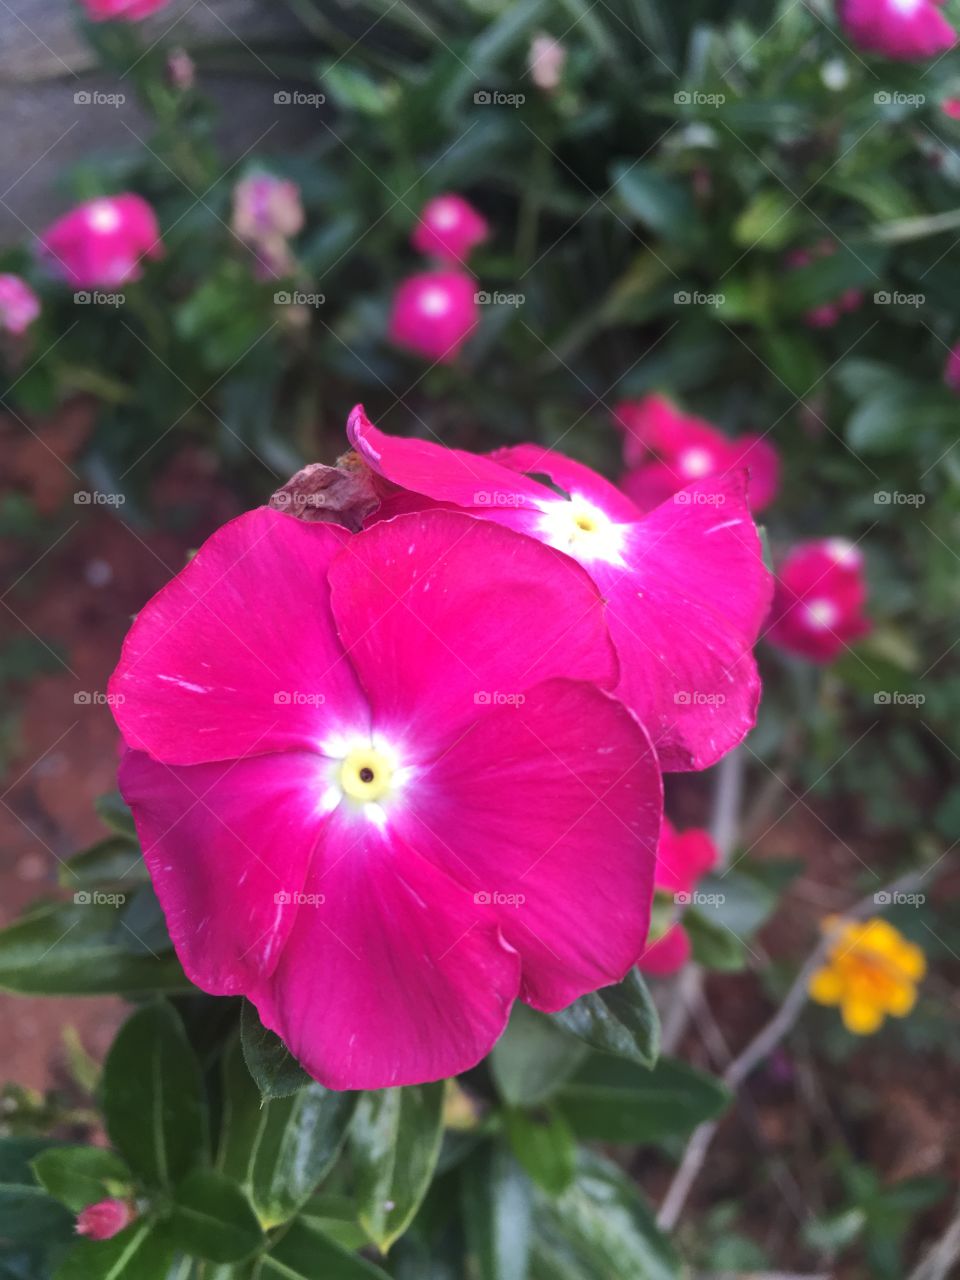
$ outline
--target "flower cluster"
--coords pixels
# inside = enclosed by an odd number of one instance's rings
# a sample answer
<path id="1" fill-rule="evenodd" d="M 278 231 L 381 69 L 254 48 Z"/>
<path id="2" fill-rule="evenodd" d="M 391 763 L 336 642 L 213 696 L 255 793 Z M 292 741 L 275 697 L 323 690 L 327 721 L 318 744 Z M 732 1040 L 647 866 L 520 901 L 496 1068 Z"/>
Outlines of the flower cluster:
<path id="1" fill-rule="evenodd" d="M 661 837 L 662 770 L 704 768 L 740 741 L 752 725 L 760 689 L 751 649 L 768 608 L 771 588 L 739 472 L 699 482 L 645 515 L 603 477 L 562 454 L 525 444 L 484 456 L 384 434 L 357 408 L 350 417 L 351 486 L 364 469 L 380 506 L 365 508 L 360 532 L 298 516 L 295 487 L 282 510 L 261 507 L 223 526 L 136 618 L 112 681 L 113 710 L 127 745 L 119 775 L 177 951 L 189 978 L 209 993 L 247 996 L 313 1076 L 335 1088 L 375 1088 L 440 1078 L 468 1069 L 491 1049 L 517 999 L 549 1012 L 624 976 L 645 953 L 658 860 L 684 879 Z"/>

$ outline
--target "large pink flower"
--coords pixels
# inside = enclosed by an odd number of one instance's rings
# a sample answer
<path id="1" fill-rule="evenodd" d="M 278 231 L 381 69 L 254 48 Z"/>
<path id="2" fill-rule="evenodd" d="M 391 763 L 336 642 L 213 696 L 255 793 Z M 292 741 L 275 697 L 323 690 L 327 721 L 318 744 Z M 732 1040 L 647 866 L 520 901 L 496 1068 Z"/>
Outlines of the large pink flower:
<path id="1" fill-rule="evenodd" d="M 892 59 L 907 60 L 934 57 L 953 47 L 958 36 L 940 10 L 944 0 L 838 0 L 838 13 L 842 27 L 860 49 L 880 54 Z"/>
<path id="2" fill-rule="evenodd" d="M 151 206 L 138 194 L 128 193 L 98 198 L 76 207 L 47 228 L 40 237 L 41 252 L 54 271 L 75 288 L 114 288 L 138 280 L 142 273 L 142 259 L 162 257 L 163 251 L 157 219 Z"/>
<path id="3" fill-rule="evenodd" d="M 548 1011 L 626 975 L 646 941 L 661 804 L 660 774 L 649 737 L 626 708 L 608 693 L 618 674 L 599 592 L 587 574 L 565 555 L 465 513 L 438 510 L 401 516 L 356 535 L 261 508 L 222 527 L 137 617 L 110 687 L 128 751 L 119 775 L 178 954 L 190 979 L 212 994 L 246 994 L 312 1075 L 334 1088 L 377 1088 L 445 1077 L 476 1064 L 503 1031 L 514 998 Z"/>
<path id="4" fill-rule="evenodd" d="M 475 280 L 468 274 L 458 271 L 436 271 L 417 274 L 402 281 L 394 296 L 389 323 L 389 336 L 396 344 L 438 363 L 451 363 L 456 360 L 463 345 L 478 323 Z"/>
<path id="5" fill-rule="evenodd" d="M 80 0 L 88 18 L 95 22 L 111 20 L 134 22 L 140 21 L 163 9 L 169 4 L 171 0 Z"/>
<path id="6" fill-rule="evenodd" d="M 373 519 L 385 518 L 416 503 L 414 496 L 460 508 L 527 534 L 571 555 L 587 570 L 607 602 L 608 625 L 620 657 L 620 681 L 615 691 L 651 732 L 664 768 L 683 770 L 707 767 L 742 739 L 754 722 L 760 687 L 751 649 L 769 605 L 771 586 L 746 500 L 742 471 L 692 485 L 645 516 L 618 489 L 589 468 L 558 453 L 531 444 L 502 449 L 487 458 L 423 441 L 394 438 L 376 429 L 358 405 L 349 418 L 348 431 L 352 444 L 386 482 L 383 505 Z"/>
<path id="7" fill-rule="evenodd" d="M 661 828 L 654 882 L 656 890 L 670 899 L 674 910 L 681 914 L 701 878 L 717 863 L 717 850 L 708 832 L 702 829 L 688 829 L 680 834 L 665 817 Z M 689 936 L 681 921 L 676 919 L 661 936 L 648 944 L 637 965 L 642 971 L 660 976 L 676 973 L 691 957 L 691 945 Z"/>
<path id="8" fill-rule="evenodd" d="M 778 572 L 768 638 L 778 647 L 816 661 L 829 662 L 853 642 L 869 632 L 871 625 L 864 613 L 867 592 L 861 553 L 851 544 L 840 537 L 798 544 L 786 557 Z"/>
<path id="9" fill-rule="evenodd" d="M 621 481 L 621 487 L 642 510 L 649 510 L 692 482 L 743 468 L 749 471 L 749 502 L 754 512 L 762 509 L 775 499 L 779 486 L 779 457 L 772 443 L 754 434 L 730 439 L 704 419 L 681 413 L 663 396 L 651 395 L 642 399 L 621 402 L 614 410 L 615 420 L 624 432 L 624 459 L 628 469 Z"/>
<path id="10" fill-rule="evenodd" d="M 435 257 L 452 265 L 465 264 L 473 249 L 489 237 L 489 226 L 485 219 L 466 199 L 455 193 L 446 193 L 430 199 L 421 212 L 412 236 L 412 246 L 425 255 Z"/>

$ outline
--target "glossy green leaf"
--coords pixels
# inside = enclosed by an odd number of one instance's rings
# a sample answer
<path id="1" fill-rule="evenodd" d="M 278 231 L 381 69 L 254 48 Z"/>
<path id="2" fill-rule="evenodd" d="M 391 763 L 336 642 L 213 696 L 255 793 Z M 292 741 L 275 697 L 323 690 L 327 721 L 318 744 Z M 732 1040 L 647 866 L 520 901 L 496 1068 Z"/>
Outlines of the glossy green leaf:
<path id="1" fill-rule="evenodd" d="M 526 1280 L 531 1243 L 532 1215 L 532 1192 L 529 1180 L 512 1154 L 500 1143 L 488 1143 L 472 1155 L 463 1168 L 461 1176 L 463 1219 L 468 1251 L 468 1272 L 479 1280 Z"/>
<path id="2" fill-rule="evenodd" d="M 61 864 L 58 871 L 58 878 L 61 885 L 73 891 L 110 884 L 135 886 L 146 881 L 148 873 L 138 845 L 125 835 L 113 835 L 99 842 Z"/>
<path id="3" fill-rule="evenodd" d="M 193 990 L 172 952 L 158 957 L 146 951 L 132 952 L 116 906 L 94 902 L 91 891 L 78 891 L 76 901 L 43 905 L 0 931 L 0 988 L 23 994 L 64 995 L 120 994 L 128 996 Z"/>
<path id="4" fill-rule="evenodd" d="M 254 1280 L 384 1280 L 384 1271 L 345 1249 L 311 1225 L 298 1220 L 286 1231 L 262 1258 L 254 1270 Z"/>
<path id="5" fill-rule="evenodd" d="M 105 1241 L 82 1240 L 75 1244 L 56 1272 L 53 1280 L 169 1280 L 168 1272 L 174 1260 L 175 1250 L 165 1226 L 141 1218 L 112 1239 Z"/>
<path id="6" fill-rule="evenodd" d="M 103 1099 L 107 1129 L 112 1141 L 134 1170 L 149 1186 L 171 1186 L 187 1174 L 204 1156 L 206 1148 L 206 1114 L 199 1066 L 176 1013 L 169 1005 L 158 1001 L 139 1010 L 124 1024 L 107 1057 L 103 1077 Z"/>
<path id="7" fill-rule="evenodd" d="M 645 162 L 622 161 L 614 164 L 611 170 L 613 191 L 630 215 L 667 240 L 675 240 L 687 237 L 696 229 L 696 210 L 686 180 L 670 177 L 653 165 Z"/>
<path id="8" fill-rule="evenodd" d="M 708 969 L 721 972 L 740 972 L 746 967 L 748 954 L 747 944 L 739 935 L 712 914 L 708 915 L 705 910 L 690 907 L 685 911 L 683 921 L 690 940 L 694 959 Z"/>
<path id="9" fill-rule="evenodd" d="M 645 982 L 635 967 L 621 983 L 606 987 L 582 997 L 573 1004 L 552 1016 L 563 1028 L 595 1048 L 636 1062 L 644 1066 L 653 1066 L 659 1053 L 660 1024 L 656 1009 Z"/>
<path id="10" fill-rule="evenodd" d="M 384 1253 L 410 1223 L 429 1187 L 439 1152 L 442 1134 L 443 1082 L 366 1092 L 362 1095 L 350 1134 L 349 1144 L 355 1170 L 360 1222 Z"/>
<path id="11" fill-rule="evenodd" d="M 570 1035 L 547 1016 L 538 1013 L 518 1002 L 514 1007 L 507 1029 L 494 1047 L 489 1060 L 492 1073 L 498 1089 L 505 1102 L 515 1106 L 536 1104 L 545 1100 L 570 1076 L 585 1059 L 589 1051 L 584 1043 Z"/>
<path id="12" fill-rule="evenodd" d="M 329 1090 L 313 1081 L 293 1095 L 264 1102 L 244 1062 L 239 1044 L 235 1042 L 228 1051 L 224 1062 L 225 1112 L 218 1167 L 244 1187 L 263 1226 L 271 1227 L 289 1220 L 308 1200 L 336 1160 L 357 1107 L 358 1093 Z"/>
<path id="13" fill-rule="evenodd" d="M 264 1099 L 287 1097 L 312 1082 L 311 1077 L 307 1074 L 275 1033 L 263 1027 L 255 1008 L 250 1002 L 245 1000 L 242 1007 L 241 1020 L 241 1041 L 244 1060 Z"/>
<path id="14" fill-rule="evenodd" d="M 360 1248 L 368 1242 L 368 1237 L 358 1222 L 356 1204 L 346 1196 L 320 1193 L 310 1198 L 298 1216 L 298 1221 L 305 1223 L 350 1251 Z"/>
<path id="15" fill-rule="evenodd" d="M 534 1110 L 507 1109 L 503 1115 L 504 1129 L 516 1158 L 534 1181 L 550 1194 L 559 1194 L 568 1186 L 573 1176 L 576 1158 L 576 1143 L 569 1125 L 558 1111 L 549 1108 Z"/>
<path id="16" fill-rule="evenodd" d="M 38 1154 L 32 1162 L 32 1168 L 38 1182 L 54 1197 L 74 1212 L 105 1198 L 118 1195 L 130 1186 L 132 1174 L 124 1161 L 114 1153 L 103 1148 L 84 1146 L 52 1147 Z"/>
<path id="17" fill-rule="evenodd" d="M 258 1219 L 238 1184 L 230 1178 L 214 1170 L 196 1168 L 176 1187 L 173 1212 L 170 1219 L 170 1231 L 176 1247 L 191 1255 L 221 1263 L 239 1261 L 247 1257 L 263 1244 L 264 1238 Z"/>
<path id="18" fill-rule="evenodd" d="M 700 1123 L 719 1114 L 729 1102 L 729 1093 L 719 1081 L 676 1060 L 661 1058 L 651 1072 L 622 1060 L 596 1055 L 557 1094 L 555 1105 L 579 1138 L 613 1142 L 644 1142 L 688 1133 Z"/>

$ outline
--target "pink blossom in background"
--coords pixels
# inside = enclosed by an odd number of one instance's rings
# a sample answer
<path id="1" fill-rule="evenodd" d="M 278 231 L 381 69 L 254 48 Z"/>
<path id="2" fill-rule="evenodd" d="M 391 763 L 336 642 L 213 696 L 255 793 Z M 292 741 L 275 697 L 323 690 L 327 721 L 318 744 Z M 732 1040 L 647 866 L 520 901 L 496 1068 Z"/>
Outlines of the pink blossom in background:
<path id="1" fill-rule="evenodd" d="M 82 6 L 88 19 L 94 22 L 113 20 L 128 22 L 138 22 L 167 7 L 171 0 L 80 0 Z"/>
<path id="2" fill-rule="evenodd" d="M 842 28 L 860 49 L 898 60 L 933 58 L 953 47 L 958 36 L 940 10 L 944 0 L 838 0 L 838 14 Z"/>
<path id="3" fill-rule="evenodd" d="M 473 277 L 465 273 L 453 271 L 438 271 L 417 274 L 404 280 L 397 289 L 393 299 L 389 324 L 389 337 L 393 342 L 434 362 L 451 363 L 456 360 L 462 347 L 478 323 L 477 285 Z"/>
<path id="4" fill-rule="evenodd" d="M 835 658 L 848 646 L 869 632 L 872 624 L 864 612 L 867 594 L 862 555 L 852 543 L 839 537 L 801 543 L 790 551 L 778 572 L 768 634 L 770 641 L 780 648 L 815 661 L 826 662 Z"/>
<path id="5" fill-rule="evenodd" d="M 950 97 L 943 100 L 940 105 L 943 113 L 950 118 L 956 120 L 960 120 L 960 97 Z"/>
<path id="6" fill-rule="evenodd" d="M 550 35 L 542 33 L 533 37 L 528 54 L 528 68 L 531 78 L 538 88 L 546 92 L 551 92 L 560 86 L 567 57 L 567 50 L 563 44 Z"/>
<path id="7" fill-rule="evenodd" d="M 449 1077 L 476 1064 L 503 1031 L 514 999 L 550 1012 L 627 975 L 647 938 L 662 801 L 657 755 L 643 727 L 609 692 L 618 676 L 597 585 L 572 558 L 463 511 L 433 510 L 395 517 L 358 534 L 262 508 L 227 523 L 136 617 L 110 685 L 116 719 L 129 747 L 119 774 L 177 953 L 191 981 L 210 994 L 246 995 L 312 1075 L 333 1088 L 381 1088 Z"/>
<path id="8" fill-rule="evenodd" d="M 485 457 L 423 441 L 392 437 L 374 427 L 358 405 L 347 424 L 350 441 L 383 483 L 382 507 L 371 519 L 384 519 L 410 507 L 417 493 L 423 503 L 454 506 L 524 533 L 566 553 L 587 570 L 606 602 L 607 622 L 620 658 L 620 679 L 615 691 L 651 733 L 664 769 L 689 770 L 709 766 L 740 741 L 753 725 L 761 686 L 751 650 L 769 606 L 771 580 L 763 564 L 759 539 L 745 499 L 743 472 L 698 482 L 645 515 L 618 489 L 589 468 L 554 451 L 531 444 L 502 449 Z M 556 489 L 535 478 L 546 475 Z"/>
<path id="9" fill-rule="evenodd" d="M 438 195 L 427 202 L 420 215 L 411 239 L 414 248 L 424 255 L 435 257 L 452 265 L 465 264 L 474 248 L 489 237 L 489 225 L 479 212 L 464 198 L 454 193 Z"/>
<path id="10" fill-rule="evenodd" d="M 956 343 L 950 351 L 945 365 L 943 375 L 945 384 L 953 391 L 960 394 L 960 343 Z"/>
<path id="11" fill-rule="evenodd" d="M 256 171 L 238 181 L 234 188 L 231 226 L 235 235 L 250 247 L 256 258 L 258 275 L 263 278 L 276 278 L 291 274 L 295 268 L 295 261 L 288 241 L 303 229 L 305 218 L 299 186 L 292 180 L 283 179 L 264 171 Z"/>
<path id="12" fill-rule="evenodd" d="M 182 48 L 175 48 L 167 55 L 167 74 L 169 81 L 174 88 L 182 92 L 186 92 L 194 87 L 196 75 L 195 63 L 186 50 Z"/>
<path id="13" fill-rule="evenodd" d="M 753 435 L 730 438 L 704 419 L 682 413 L 664 396 L 650 395 L 640 399 L 621 402 L 614 409 L 615 420 L 624 433 L 624 459 L 628 469 L 621 479 L 620 486 L 642 510 L 649 510 L 695 480 L 721 476 L 733 470 L 746 469 L 749 474 L 749 499 L 752 510 L 761 511 L 775 499 L 779 488 L 779 457 L 773 445 L 765 438 Z"/>
<path id="14" fill-rule="evenodd" d="M 708 832 L 701 829 L 690 829 L 679 833 L 665 817 L 661 829 L 654 880 L 655 889 L 673 900 L 674 909 L 682 912 L 701 878 L 717 864 L 717 850 Z M 675 920 L 661 937 L 649 943 L 637 964 L 641 971 L 661 976 L 675 973 L 690 959 L 691 949 L 689 937 L 680 920 Z"/>
<path id="15" fill-rule="evenodd" d="M 11 274 L 0 274 L 0 330 L 4 330 L 16 336 L 21 336 L 40 314 L 40 302 L 35 292 L 21 277 Z"/>
<path id="16" fill-rule="evenodd" d="M 156 216 L 149 203 L 137 194 L 126 193 L 121 195 L 100 197 L 76 207 L 48 227 L 40 237 L 40 253 L 44 261 L 74 288 L 115 288 L 140 279 L 144 259 L 158 259 L 164 255 Z"/>
<path id="17" fill-rule="evenodd" d="M 109 1239 L 116 1235 L 132 1222 L 136 1216 L 134 1209 L 128 1202 L 119 1199 L 106 1199 L 86 1207 L 78 1214 L 75 1226 L 76 1234 L 100 1241 Z"/>
<path id="18" fill-rule="evenodd" d="M 863 291 L 856 289 L 847 289 L 831 302 L 818 305 L 806 312 L 803 318 L 809 328 L 830 328 L 836 325 L 844 314 L 857 310 L 863 304 Z M 788 269 L 797 270 L 810 265 L 819 258 L 828 257 L 837 252 L 837 243 L 827 238 L 823 238 L 809 247 L 792 249 L 786 256 L 785 263 Z"/>

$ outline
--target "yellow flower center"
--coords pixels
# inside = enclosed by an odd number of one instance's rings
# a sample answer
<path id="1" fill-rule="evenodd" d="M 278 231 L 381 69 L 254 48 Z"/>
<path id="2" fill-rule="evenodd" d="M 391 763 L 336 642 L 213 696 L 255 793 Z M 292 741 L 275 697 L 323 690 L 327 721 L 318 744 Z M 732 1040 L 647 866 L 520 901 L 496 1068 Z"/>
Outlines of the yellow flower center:
<path id="1" fill-rule="evenodd" d="M 393 774 L 393 764 L 387 754 L 372 747 L 360 747 L 350 751 L 342 762 L 339 772 L 339 784 L 343 792 L 352 799 L 362 802 L 377 802 L 389 789 Z"/>

